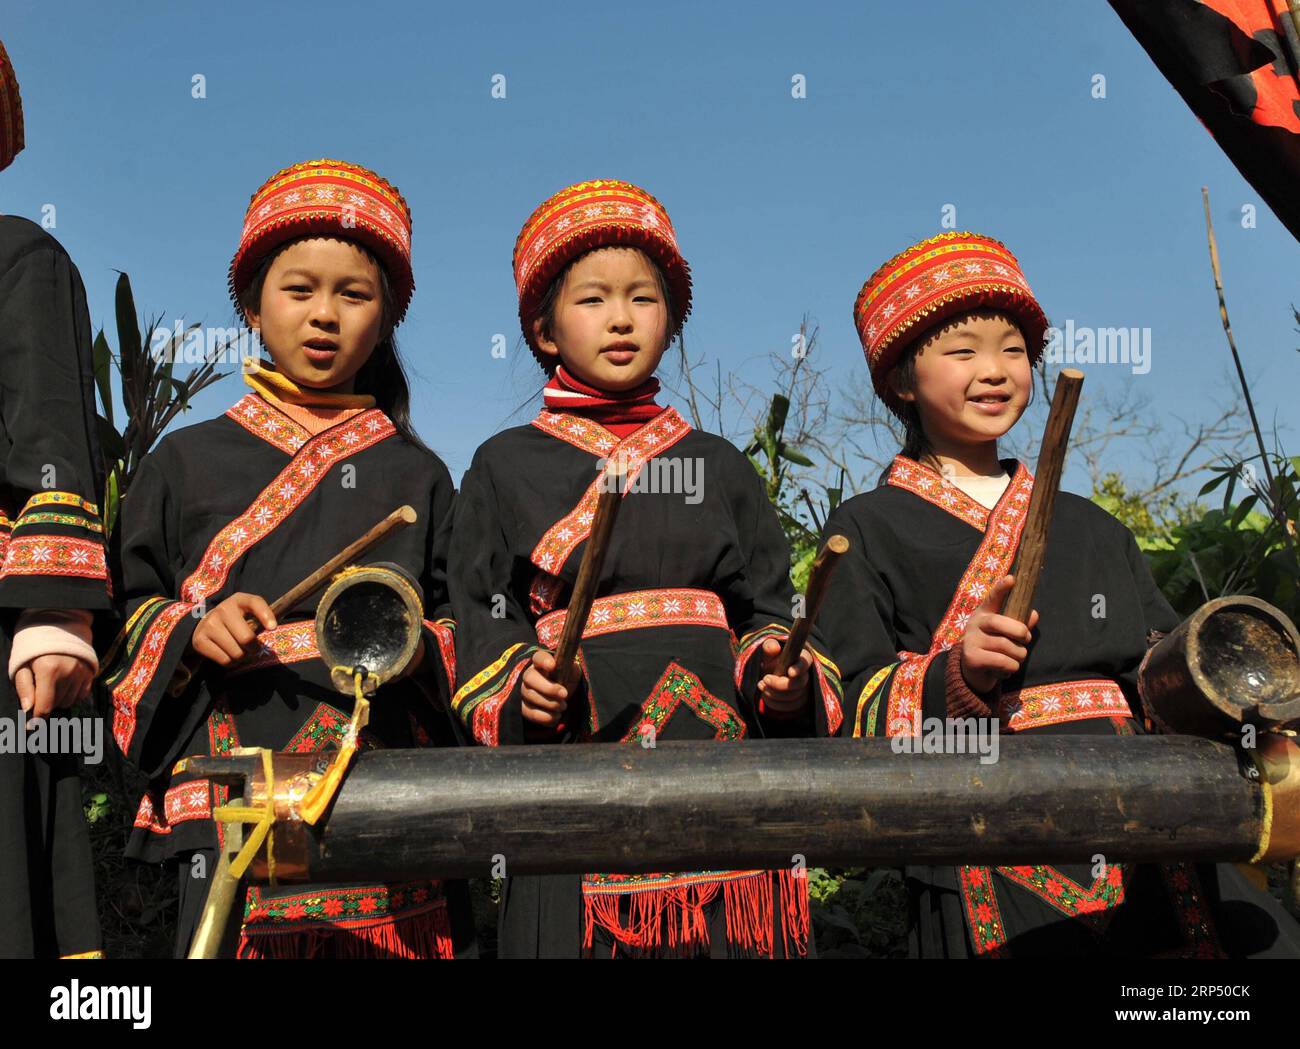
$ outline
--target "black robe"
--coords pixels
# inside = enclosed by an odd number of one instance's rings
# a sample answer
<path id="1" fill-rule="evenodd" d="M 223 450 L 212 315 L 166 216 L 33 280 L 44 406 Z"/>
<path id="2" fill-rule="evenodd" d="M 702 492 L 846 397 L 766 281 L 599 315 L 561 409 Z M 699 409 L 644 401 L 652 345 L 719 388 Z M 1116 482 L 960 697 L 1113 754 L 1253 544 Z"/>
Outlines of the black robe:
<path id="1" fill-rule="evenodd" d="M 1010 569 L 1032 490 L 1032 477 L 1014 461 L 1003 462 L 1013 479 L 994 510 L 987 510 L 935 472 L 899 456 L 881 487 L 842 503 L 827 522 L 826 533 L 844 533 L 852 543 L 829 587 L 819 623 L 843 674 L 846 702 L 844 733 L 859 737 L 913 734 L 915 717 L 948 718 L 948 661 L 956 657 L 965 622 L 992 584 Z M 1300 927 L 1271 899 L 1255 891 L 1232 865 L 1079 865 L 1061 866 L 908 868 L 911 954 L 919 957 L 1151 955 L 1295 955 L 1300 948 Z M 999 710 L 1003 731 L 1080 735 L 1142 732 L 1135 678 L 1150 637 L 1175 628 L 1178 618 L 1159 591 L 1132 536 L 1121 523 L 1089 501 L 1062 491 L 1055 505 L 1046 558 L 1034 600 L 1041 617 L 1022 669 L 1003 683 Z"/>
<path id="2" fill-rule="evenodd" d="M 552 741 L 645 743 L 649 731 L 658 739 L 740 739 L 754 736 L 834 734 L 841 718 L 838 674 L 828 660 L 820 659 L 803 716 L 783 722 L 758 709 L 756 692 L 761 660 L 754 657 L 764 639 L 788 634 L 792 604 L 788 545 L 752 463 L 724 439 L 692 429 L 668 408 L 623 440 L 580 414 L 543 411 L 533 424 L 506 430 L 480 447 L 461 486 L 450 556 L 450 581 L 462 681 L 453 704 L 480 745 Z M 713 871 L 636 875 L 602 874 L 506 878 L 501 907 L 500 952 L 503 957 L 574 957 L 586 954 L 803 954 L 809 947 L 806 880 L 787 871 Z M 539 644 L 554 649 L 590 527 L 602 461 L 625 456 L 641 471 L 630 476 L 582 643 L 583 684 L 570 700 L 560 732 L 528 733 L 521 713 L 521 678 Z"/>
<path id="3" fill-rule="evenodd" d="M 89 609 L 104 617 L 111 607 L 99 510 L 103 475 L 95 433 L 92 342 L 84 289 L 76 268 L 58 242 L 30 220 L 0 215 L 0 718 L 18 725 L 22 713 L 7 671 L 15 622 L 23 609 Z M 95 904 L 92 860 L 76 757 L 0 752 L 0 957 L 54 957 L 98 952 L 102 942 Z"/>
<path id="4" fill-rule="evenodd" d="M 453 632 L 445 586 L 445 559 L 455 490 L 440 459 L 402 438 L 381 410 L 367 409 L 313 437 L 259 395 L 248 394 L 221 417 L 171 433 L 143 462 L 123 505 L 119 541 L 126 624 L 105 670 L 113 707 L 113 736 L 121 751 L 153 781 L 154 788 L 142 801 L 127 855 L 144 861 L 180 860 L 181 915 L 176 950 L 184 953 L 195 929 L 216 863 L 219 828 L 211 813 L 227 797 L 227 788 L 171 769 L 185 755 L 225 753 L 240 745 L 295 753 L 338 747 L 353 710 L 353 697 L 336 691 L 316 648 L 313 625 L 318 592 L 281 617 L 275 630 L 261 633 L 261 649 L 225 671 L 207 663 L 179 697 L 167 691 L 202 614 L 238 591 L 274 600 L 396 507 L 408 503 L 420 513 L 417 523 L 390 536 L 366 555 L 366 563 L 395 562 L 420 583 L 425 607 L 425 661 L 414 676 L 383 686 L 374 698 L 364 746 L 457 745 L 460 736 L 448 705 L 455 674 Z M 245 900 L 238 952 L 242 956 L 445 956 L 475 951 L 466 883 L 426 881 L 404 885 L 251 887 Z"/>

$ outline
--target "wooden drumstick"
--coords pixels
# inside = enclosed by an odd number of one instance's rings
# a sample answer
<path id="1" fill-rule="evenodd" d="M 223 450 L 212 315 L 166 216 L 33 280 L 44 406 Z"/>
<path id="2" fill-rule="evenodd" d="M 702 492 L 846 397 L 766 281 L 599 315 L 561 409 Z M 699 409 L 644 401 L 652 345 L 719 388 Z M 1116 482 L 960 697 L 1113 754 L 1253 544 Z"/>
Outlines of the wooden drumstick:
<path id="1" fill-rule="evenodd" d="M 399 530 L 415 522 L 419 515 L 410 505 L 404 505 L 396 509 L 278 598 L 269 607 L 277 622 L 287 612 L 325 583 L 341 569 Z M 203 657 L 191 653 L 178 667 L 168 688 L 168 694 L 175 696 L 181 694 L 189 684 L 193 675 L 203 662 Z M 259 633 L 262 628 L 260 623 L 250 616 L 244 620 Z"/>
<path id="2" fill-rule="evenodd" d="M 804 614 L 795 620 L 790 634 L 781 653 L 779 665 L 781 674 L 785 674 L 798 663 L 823 600 L 830 578 L 842 555 L 848 551 L 850 543 L 847 537 L 837 534 L 829 537 L 818 553 L 813 563 L 804 595 Z"/>
<path id="3" fill-rule="evenodd" d="M 1004 605 L 1003 614 L 1026 624 L 1033 605 L 1034 594 L 1044 561 L 1049 528 L 1069 442 L 1070 433 L 1084 377 L 1081 371 L 1066 368 L 1060 372 L 1043 436 L 1026 520 L 1013 573 L 1015 581 Z"/>
<path id="4" fill-rule="evenodd" d="M 577 661 L 577 652 L 595 596 L 597 585 L 618 511 L 621 506 L 626 475 L 626 463 L 611 461 L 604 469 L 604 482 L 571 597 L 559 643 L 555 651 L 556 663 L 553 679 L 571 692 L 581 672 Z"/>

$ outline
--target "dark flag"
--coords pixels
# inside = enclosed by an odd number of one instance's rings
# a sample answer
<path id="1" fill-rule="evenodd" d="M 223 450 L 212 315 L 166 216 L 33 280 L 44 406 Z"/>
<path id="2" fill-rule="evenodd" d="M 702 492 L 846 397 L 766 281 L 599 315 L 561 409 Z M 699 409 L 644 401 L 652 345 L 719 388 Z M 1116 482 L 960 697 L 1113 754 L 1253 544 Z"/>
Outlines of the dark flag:
<path id="1" fill-rule="evenodd" d="M 1289 9 L 1287 0 L 1109 0 L 1113 8 L 1239 170 L 1294 236 L 1300 239 L 1300 92 L 1300 3 Z"/>

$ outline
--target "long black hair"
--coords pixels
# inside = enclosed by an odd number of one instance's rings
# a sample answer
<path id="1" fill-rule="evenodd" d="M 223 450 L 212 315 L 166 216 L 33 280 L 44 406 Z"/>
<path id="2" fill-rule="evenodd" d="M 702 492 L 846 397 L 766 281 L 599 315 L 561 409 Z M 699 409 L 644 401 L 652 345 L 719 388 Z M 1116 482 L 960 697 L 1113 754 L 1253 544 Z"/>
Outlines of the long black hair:
<path id="1" fill-rule="evenodd" d="M 354 377 L 354 392 L 373 396 L 377 406 L 391 419 L 397 431 L 406 441 L 423 450 L 430 451 L 416 431 L 410 417 L 410 387 L 393 329 L 393 319 L 396 312 L 391 283 L 385 268 L 368 248 L 358 242 L 348 240 L 366 253 L 376 266 L 379 274 L 382 306 L 381 336 L 372 353 Z M 260 313 L 261 296 L 267 274 L 274 259 L 294 241 L 290 241 L 280 247 L 261 262 L 248 286 L 238 297 L 244 311 L 254 310 Z"/>
<path id="2" fill-rule="evenodd" d="M 923 462 L 934 455 L 933 447 L 923 428 L 919 410 L 915 401 L 904 401 L 900 399 L 897 414 L 903 426 L 903 439 L 900 454 L 916 462 Z M 925 339 L 920 337 L 908 345 L 887 381 L 892 381 L 895 391 L 913 393 L 916 387 L 916 360 Z"/>

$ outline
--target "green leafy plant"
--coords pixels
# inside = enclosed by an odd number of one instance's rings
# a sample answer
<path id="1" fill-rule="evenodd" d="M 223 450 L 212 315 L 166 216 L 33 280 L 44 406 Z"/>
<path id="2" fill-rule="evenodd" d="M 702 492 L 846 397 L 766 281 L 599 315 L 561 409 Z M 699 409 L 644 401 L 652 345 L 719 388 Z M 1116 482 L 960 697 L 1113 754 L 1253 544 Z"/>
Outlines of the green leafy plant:
<path id="1" fill-rule="evenodd" d="M 87 822 L 91 824 L 95 824 L 106 818 L 112 810 L 112 807 L 108 792 L 98 791 L 90 795 L 84 805 Z"/>
<path id="2" fill-rule="evenodd" d="M 164 342 L 158 338 L 160 316 L 139 328 L 129 275 L 120 271 L 115 291 L 115 310 L 118 353 L 112 351 L 101 327 L 94 341 L 94 376 L 102 414 L 97 417 L 99 443 L 109 466 L 101 508 L 106 534 L 112 533 L 121 501 L 143 458 L 174 419 L 189 408 L 196 394 L 223 377 L 216 364 L 229 346 L 228 342 L 205 352 L 204 361 L 179 380 L 174 374 L 174 363 L 186 339 L 201 326 L 197 324 L 169 334 Z M 120 400 L 126 416 L 120 430 L 115 419 L 112 373 L 115 367 L 119 377 Z"/>
<path id="3" fill-rule="evenodd" d="M 777 511 L 792 548 L 792 578 L 797 588 L 804 587 L 819 545 L 820 533 L 825 517 L 838 506 L 843 494 L 843 473 L 837 486 L 825 489 L 825 499 L 821 513 L 813 503 L 806 487 L 800 486 L 796 492 L 792 482 L 791 466 L 811 468 L 816 464 L 801 449 L 785 440 L 785 430 L 790 408 L 790 399 L 782 393 L 773 394 L 764 423 L 755 428 L 752 441 L 744 450 L 763 480 L 768 498 Z M 812 526 L 799 519 L 795 508 L 800 501 L 807 512 Z"/>
<path id="4" fill-rule="evenodd" d="M 906 953 L 906 924 L 907 906 L 906 889 L 899 871 L 891 868 L 865 869 L 828 869 L 814 868 L 807 871 L 810 900 L 810 916 L 813 922 L 819 958 L 836 958 L 903 957 Z"/>
<path id="5" fill-rule="evenodd" d="M 1250 460 L 1229 462 L 1215 471 L 1215 475 L 1200 491 L 1202 497 L 1222 488 L 1222 505 L 1173 528 L 1165 541 L 1154 544 L 1147 552 L 1155 580 L 1176 610 L 1187 616 L 1208 599 L 1234 594 L 1253 596 L 1274 604 L 1294 619 L 1300 616 L 1300 556 L 1297 549 L 1295 514 L 1300 483 L 1300 458 L 1276 455 L 1270 456 L 1269 483 L 1256 476 Z M 1240 485 L 1246 489 L 1244 496 L 1234 503 Z"/>

